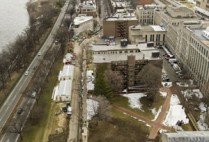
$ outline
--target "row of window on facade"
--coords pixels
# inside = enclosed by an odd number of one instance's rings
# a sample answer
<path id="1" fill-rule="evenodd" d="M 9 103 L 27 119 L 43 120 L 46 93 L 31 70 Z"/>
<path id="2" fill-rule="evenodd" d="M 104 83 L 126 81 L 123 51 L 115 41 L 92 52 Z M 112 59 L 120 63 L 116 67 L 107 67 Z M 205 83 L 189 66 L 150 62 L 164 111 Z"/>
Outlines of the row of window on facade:
<path id="1" fill-rule="evenodd" d="M 198 51 L 199 49 L 199 53 L 200 52 L 207 58 L 209 58 L 208 50 L 203 47 L 205 46 L 203 46 L 198 42 L 192 38 L 190 38 L 190 43 L 193 44 L 193 45 Z"/>
<path id="2" fill-rule="evenodd" d="M 155 41 L 160 42 L 161 35 L 160 34 L 156 34 L 156 37 L 155 36 L 154 34 L 151 34 L 150 37 L 150 41 L 154 41 L 154 38 L 155 38 L 157 39 Z M 165 40 L 165 34 L 163 34 L 163 44 Z M 148 41 L 147 38 L 148 38 L 146 34 L 145 37 L 145 41 L 147 42 Z"/>
<path id="3" fill-rule="evenodd" d="M 102 51 L 94 51 L 93 54 L 112 54 L 125 53 L 138 53 L 141 51 L 138 49 L 134 50 L 130 50 L 116 51 L 106 51 L 108 52 L 104 51 L 106 52 Z"/>
<path id="4" fill-rule="evenodd" d="M 204 57 L 199 54 L 195 49 L 191 48 L 191 55 L 195 55 L 192 57 L 191 58 L 191 63 L 193 63 L 193 68 L 192 68 L 194 72 L 198 70 L 199 70 L 198 73 L 201 73 L 201 77 L 202 77 L 206 79 L 208 75 L 209 71 L 209 60 L 208 62 L 205 58 L 204 60 Z"/>

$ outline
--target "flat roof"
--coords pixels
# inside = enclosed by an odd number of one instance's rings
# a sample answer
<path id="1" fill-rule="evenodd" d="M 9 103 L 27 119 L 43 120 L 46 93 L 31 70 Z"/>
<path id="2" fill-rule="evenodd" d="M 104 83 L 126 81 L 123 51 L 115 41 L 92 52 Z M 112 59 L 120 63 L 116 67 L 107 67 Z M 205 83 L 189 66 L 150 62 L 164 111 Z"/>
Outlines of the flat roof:
<path id="1" fill-rule="evenodd" d="M 153 47 L 147 47 L 147 43 L 142 43 L 144 44 L 135 44 L 127 45 L 127 47 L 121 47 L 120 44 L 118 44 L 114 46 L 97 45 L 92 47 L 92 51 L 97 51 L 95 52 L 104 51 L 123 51 L 128 50 L 139 49 L 140 51 L 141 52 L 133 53 L 115 53 L 97 54 L 93 54 L 93 63 L 109 63 L 113 61 L 125 61 L 129 55 L 134 55 L 136 60 L 148 59 L 149 60 L 158 60 L 161 58 L 152 58 L 152 53 L 155 52 L 159 52 L 159 50 Z"/>
<path id="2" fill-rule="evenodd" d="M 67 77 L 65 76 L 73 77 L 74 70 L 74 66 L 72 65 L 68 65 L 70 64 L 66 65 L 66 63 L 63 67 L 63 69 L 61 72 L 60 70 L 59 79 L 62 77 Z"/>
<path id="3" fill-rule="evenodd" d="M 199 7 L 195 6 L 194 9 L 199 12 L 207 16 L 209 16 L 209 12 Z"/>
<path id="4" fill-rule="evenodd" d="M 147 43 L 142 43 L 138 44 L 129 44 L 125 47 L 121 47 L 121 45 L 119 44 L 111 45 L 107 46 L 109 45 L 93 45 L 92 47 L 92 51 L 106 51 L 121 50 L 127 50 L 136 49 L 140 49 L 141 51 L 145 50 L 143 51 L 148 50 L 153 50 L 156 48 L 152 47 L 147 47 Z"/>
<path id="5" fill-rule="evenodd" d="M 126 12 L 127 13 L 116 13 L 116 14 L 112 16 L 107 18 L 107 19 L 104 20 L 106 21 L 111 21 L 126 20 L 137 20 L 137 18 L 135 14 L 134 13 L 130 13 Z"/>
<path id="6" fill-rule="evenodd" d="M 191 140 L 194 141 L 200 141 L 204 142 L 209 141 L 209 131 L 178 131 L 175 133 L 163 133 L 163 135 L 167 136 L 169 138 L 170 142 L 172 141 L 172 138 L 178 141 L 178 140 L 182 140 L 183 137 L 184 142 L 191 142 Z"/>
<path id="7" fill-rule="evenodd" d="M 75 17 L 74 21 L 74 25 L 80 25 L 80 24 L 88 21 L 93 19 L 93 16 L 82 16 L 84 15 L 76 17 Z"/>
<path id="8" fill-rule="evenodd" d="M 202 42 L 208 46 L 209 44 L 209 40 L 203 36 L 203 32 L 207 29 L 205 28 L 190 28 L 188 27 L 193 33 L 197 38 L 198 36 L 198 39 L 202 41 Z"/>
<path id="9" fill-rule="evenodd" d="M 58 86 L 58 92 L 57 96 L 71 96 L 72 84 L 72 80 L 64 80 L 60 81 L 60 82 Z"/>
<path id="10" fill-rule="evenodd" d="M 154 29 L 153 30 L 158 32 L 162 31 L 166 31 L 165 28 L 158 25 L 152 25 L 150 26 Z"/>

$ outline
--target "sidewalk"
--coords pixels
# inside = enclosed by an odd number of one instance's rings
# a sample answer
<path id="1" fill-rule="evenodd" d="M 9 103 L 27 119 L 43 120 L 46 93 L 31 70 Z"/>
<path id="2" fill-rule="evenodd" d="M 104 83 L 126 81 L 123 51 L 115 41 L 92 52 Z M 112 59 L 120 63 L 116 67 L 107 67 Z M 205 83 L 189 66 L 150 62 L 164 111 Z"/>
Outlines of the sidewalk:
<path id="1" fill-rule="evenodd" d="M 165 118 L 166 118 L 167 112 L 169 109 L 170 103 L 170 99 L 172 95 L 171 90 L 170 92 L 170 88 L 167 88 L 163 87 L 163 88 L 159 90 L 164 91 L 168 92 L 167 93 L 167 95 L 165 101 L 163 105 L 160 113 L 158 117 L 155 122 L 155 124 L 151 130 L 148 138 L 151 139 L 155 139 L 157 135 L 159 130 L 163 128 L 163 129 L 165 128 L 169 128 L 170 132 L 172 129 L 172 128 L 165 126 L 162 124 Z"/>

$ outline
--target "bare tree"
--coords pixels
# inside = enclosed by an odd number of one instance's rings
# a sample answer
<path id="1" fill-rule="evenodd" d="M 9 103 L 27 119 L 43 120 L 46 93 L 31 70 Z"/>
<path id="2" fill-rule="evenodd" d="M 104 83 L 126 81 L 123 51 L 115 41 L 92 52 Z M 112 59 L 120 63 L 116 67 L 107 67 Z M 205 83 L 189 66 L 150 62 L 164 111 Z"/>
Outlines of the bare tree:
<path id="1" fill-rule="evenodd" d="M 141 84 L 146 85 L 147 94 L 148 100 L 150 100 L 152 102 L 154 101 L 154 97 L 157 92 L 158 92 L 159 88 L 161 85 L 161 68 L 157 67 L 154 65 L 150 63 L 146 65 L 145 65 L 139 73 L 138 72 L 137 79 L 137 84 L 139 85 Z"/>
<path id="2" fill-rule="evenodd" d="M 111 107 L 109 102 L 106 98 L 102 96 L 99 96 L 94 99 L 98 102 L 99 105 L 97 109 L 96 110 L 96 106 L 94 106 L 95 115 L 94 115 L 93 119 L 98 120 L 106 120 L 110 118 L 110 113 Z"/>
<path id="3" fill-rule="evenodd" d="M 108 71 L 105 71 L 105 76 L 111 87 L 113 91 L 117 92 L 122 90 L 123 88 L 123 78 L 121 74 L 120 73 L 120 72 L 110 70 L 106 70 Z"/>
<path id="4" fill-rule="evenodd" d="M 60 43 L 61 44 L 61 48 L 63 55 L 65 51 L 66 42 L 68 41 L 69 37 L 69 35 L 68 28 L 64 27 L 61 27 L 57 33 L 56 38 Z"/>

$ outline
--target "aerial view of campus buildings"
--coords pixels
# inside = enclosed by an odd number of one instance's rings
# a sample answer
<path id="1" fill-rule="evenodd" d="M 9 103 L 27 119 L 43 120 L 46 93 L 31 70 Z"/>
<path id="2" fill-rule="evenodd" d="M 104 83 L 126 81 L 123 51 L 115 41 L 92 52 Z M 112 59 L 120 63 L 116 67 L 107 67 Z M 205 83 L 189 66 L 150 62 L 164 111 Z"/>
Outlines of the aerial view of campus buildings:
<path id="1" fill-rule="evenodd" d="M 209 1 L 205 0 L 27 0 L 11 4 L 10 0 L 3 0 L 0 11 L 6 19 L 0 21 L 0 133 L 0 142 L 209 142 Z M 17 9 L 9 6 L 16 5 Z"/>

